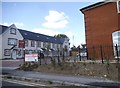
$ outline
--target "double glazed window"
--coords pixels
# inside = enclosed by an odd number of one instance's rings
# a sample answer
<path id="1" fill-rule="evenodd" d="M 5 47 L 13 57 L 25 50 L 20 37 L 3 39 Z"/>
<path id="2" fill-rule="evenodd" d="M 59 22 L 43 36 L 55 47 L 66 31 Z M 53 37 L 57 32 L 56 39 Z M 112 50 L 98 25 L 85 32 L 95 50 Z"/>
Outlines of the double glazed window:
<path id="1" fill-rule="evenodd" d="M 11 28 L 10 30 L 10 34 L 15 34 L 16 36 L 16 29 L 15 28 Z"/>
<path id="2" fill-rule="evenodd" d="M 8 45 L 17 45 L 17 39 L 12 38 L 8 38 Z"/>
<path id="3" fill-rule="evenodd" d="M 28 40 L 25 40 L 25 46 L 28 47 Z"/>
<path id="4" fill-rule="evenodd" d="M 55 44 L 53 42 L 52 47 L 53 48 L 55 48 Z"/>
<path id="5" fill-rule="evenodd" d="M 37 47 L 41 47 L 41 42 L 39 41 L 37 41 Z"/>
<path id="6" fill-rule="evenodd" d="M 43 42 L 43 48 L 46 48 L 46 44 L 47 43 Z"/>
<path id="7" fill-rule="evenodd" d="M 35 47 L 35 41 L 31 41 L 31 47 Z"/>
<path id="8" fill-rule="evenodd" d="M 5 49 L 4 52 L 5 57 L 6 56 L 10 56 L 10 49 Z"/>
<path id="9" fill-rule="evenodd" d="M 118 8 L 118 13 L 120 13 L 120 0 L 118 0 L 117 6 Z"/>

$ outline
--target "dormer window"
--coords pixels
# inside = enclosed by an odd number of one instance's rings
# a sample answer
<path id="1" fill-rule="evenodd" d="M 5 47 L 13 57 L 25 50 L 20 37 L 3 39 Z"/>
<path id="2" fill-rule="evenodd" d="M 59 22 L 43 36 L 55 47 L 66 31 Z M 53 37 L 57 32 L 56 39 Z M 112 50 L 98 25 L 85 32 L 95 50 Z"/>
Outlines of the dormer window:
<path id="1" fill-rule="evenodd" d="M 10 30 L 10 34 L 12 34 L 16 35 L 16 29 L 15 28 L 11 28 Z"/>

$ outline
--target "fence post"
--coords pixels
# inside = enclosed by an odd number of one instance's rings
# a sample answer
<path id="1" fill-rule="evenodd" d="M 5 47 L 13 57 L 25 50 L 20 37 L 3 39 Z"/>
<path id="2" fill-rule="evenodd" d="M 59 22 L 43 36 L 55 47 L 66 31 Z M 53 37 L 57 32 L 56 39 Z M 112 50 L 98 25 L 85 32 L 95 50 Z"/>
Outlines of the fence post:
<path id="1" fill-rule="evenodd" d="M 58 64 L 60 65 L 59 53 L 59 47 L 58 50 Z"/>
<path id="2" fill-rule="evenodd" d="M 25 51 L 25 47 L 23 50 L 23 56 L 24 62 L 23 62 L 25 65 L 25 56 L 26 52 Z"/>
<path id="3" fill-rule="evenodd" d="M 38 59 L 41 66 L 41 51 L 39 52 L 38 53 L 39 58 Z"/>
<path id="4" fill-rule="evenodd" d="M 89 59 L 88 50 L 88 48 L 86 48 L 87 57 L 87 61 Z"/>
<path id="5" fill-rule="evenodd" d="M 96 58 L 95 47 L 93 45 L 93 59 L 95 62 Z M 96 48 L 97 48 L 97 47 L 96 46 Z"/>
<path id="6" fill-rule="evenodd" d="M 101 55 L 102 65 L 104 63 L 103 58 L 102 46 L 100 44 L 100 51 Z"/>
<path id="7" fill-rule="evenodd" d="M 64 54 L 64 47 L 63 50 L 63 63 L 65 61 Z"/>
<path id="8" fill-rule="evenodd" d="M 119 63 L 119 59 L 118 48 L 117 43 L 115 47 L 115 48 L 117 59 L 117 63 Z"/>
<path id="9" fill-rule="evenodd" d="M 78 46 L 79 56 L 79 60 L 81 61 L 80 49 L 80 46 Z"/>

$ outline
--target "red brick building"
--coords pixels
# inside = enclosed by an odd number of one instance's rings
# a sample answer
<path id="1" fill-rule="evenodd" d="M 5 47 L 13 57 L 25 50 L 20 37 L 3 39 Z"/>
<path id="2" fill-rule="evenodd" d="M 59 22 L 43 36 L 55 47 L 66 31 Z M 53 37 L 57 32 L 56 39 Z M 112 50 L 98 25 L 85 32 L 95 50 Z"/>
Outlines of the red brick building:
<path id="1" fill-rule="evenodd" d="M 89 59 L 99 59 L 103 58 L 104 59 L 113 59 L 114 57 L 113 49 L 112 45 L 113 47 L 112 33 L 116 31 L 120 31 L 120 13 L 118 12 L 118 8 L 120 8 L 120 7 L 117 3 L 119 2 L 100 2 L 95 4 L 94 4 L 81 9 L 80 10 L 84 15 L 85 25 L 86 41 L 86 43 L 88 51 L 88 55 Z"/>

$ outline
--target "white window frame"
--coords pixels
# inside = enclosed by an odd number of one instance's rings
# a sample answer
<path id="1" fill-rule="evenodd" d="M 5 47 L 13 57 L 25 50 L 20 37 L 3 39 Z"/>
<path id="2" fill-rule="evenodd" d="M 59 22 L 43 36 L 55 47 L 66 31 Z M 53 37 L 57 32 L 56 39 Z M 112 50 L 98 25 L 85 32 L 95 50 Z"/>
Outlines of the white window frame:
<path id="1" fill-rule="evenodd" d="M 4 56 L 10 56 L 10 49 L 4 49 Z"/>
<path id="2" fill-rule="evenodd" d="M 16 35 L 16 29 L 15 28 L 11 28 L 10 30 L 10 34 L 12 34 Z"/>
<path id="3" fill-rule="evenodd" d="M 35 41 L 33 40 L 31 40 L 31 47 L 35 47 Z"/>
<path id="4" fill-rule="evenodd" d="M 118 0 L 117 3 L 117 8 L 119 14 L 120 12 L 120 0 Z"/>
<path id="5" fill-rule="evenodd" d="M 8 45 L 17 45 L 17 39 L 13 38 L 8 38 Z"/>
<path id="6" fill-rule="evenodd" d="M 25 40 L 25 47 L 28 47 L 28 40 Z"/>
<path id="7" fill-rule="evenodd" d="M 41 47 L 41 41 L 37 41 L 37 47 Z"/>

